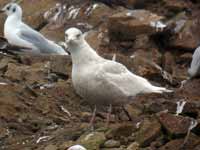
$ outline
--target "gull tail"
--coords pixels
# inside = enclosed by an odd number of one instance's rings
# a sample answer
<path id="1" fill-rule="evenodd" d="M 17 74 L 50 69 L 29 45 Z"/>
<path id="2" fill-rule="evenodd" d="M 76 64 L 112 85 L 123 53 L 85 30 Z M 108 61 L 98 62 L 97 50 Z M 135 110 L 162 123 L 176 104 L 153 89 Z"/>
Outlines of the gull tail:
<path id="1" fill-rule="evenodd" d="M 163 92 L 169 93 L 174 91 L 172 90 L 170 90 L 163 87 L 159 87 L 153 86 L 152 87 L 151 89 L 153 93 L 165 93 Z"/>

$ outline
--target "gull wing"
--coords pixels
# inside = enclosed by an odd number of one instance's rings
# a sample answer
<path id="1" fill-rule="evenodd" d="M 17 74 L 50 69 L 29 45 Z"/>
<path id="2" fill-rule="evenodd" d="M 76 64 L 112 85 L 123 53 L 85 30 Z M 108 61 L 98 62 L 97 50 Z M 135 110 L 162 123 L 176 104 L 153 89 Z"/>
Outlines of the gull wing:
<path id="1" fill-rule="evenodd" d="M 102 63 L 96 73 L 97 78 L 100 82 L 101 80 L 104 87 L 107 85 L 108 89 L 112 87 L 116 89 L 112 89 L 112 90 L 121 91 L 124 95 L 129 96 L 135 96 L 136 94 L 148 91 L 148 89 L 152 87 L 152 85 L 145 79 L 132 73 L 123 65 L 119 63 L 112 61 L 104 61 L 106 62 Z"/>
<path id="2" fill-rule="evenodd" d="M 25 25 L 23 25 L 18 33 L 18 36 L 22 39 L 30 43 L 31 43 L 40 50 L 41 53 L 53 53 L 57 50 L 55 49 L 52 48 L 56 48 L 52 46 L 52 43 L 48 42 L 48 41 L 43 35 L 29 27 Z"/>
<path id="3" fill-rule="evenodd" d="M 198 47 L 195 51 L 193 55 L 192 60 L 190 67 L 188 71 L 191 77 L 192 75 L 192 77 L 198 75 L 200 70 L 200 47 Z"/>

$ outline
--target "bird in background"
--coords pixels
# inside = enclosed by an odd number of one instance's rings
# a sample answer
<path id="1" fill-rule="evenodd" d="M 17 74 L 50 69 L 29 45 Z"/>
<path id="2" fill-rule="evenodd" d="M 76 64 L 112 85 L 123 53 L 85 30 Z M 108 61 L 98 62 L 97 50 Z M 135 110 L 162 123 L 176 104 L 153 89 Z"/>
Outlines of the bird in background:
<path id="1" fill-rule="evenodd" d="M 75 145 L 73 146 L 72 146 L 66 150 L 85 150 L 87 149 L 80 145 Z"/>
<path id="2" fill-rule="evenodd" d="M 181 87 L 179 88 L 183 88 L 184 85 L 190 80 L 196 77 L 199 77 L 200 75 L 200 47 L 197 47 L 193 54 L 192 59 L 190 66 L 189 70 L 188 68 L 188 73 L 189 77 L 185 80 L 181 82 Z"/>
<path id="3" fill-rule="evenodd" d="M 22 17 L 22 8 L 16 3 L 9 3 L 0 11 L 6 13 L 7 17 L 7 18 L 4 25 L 4 35 L 8 42 L 13 45 L 25 47 L 30 48 L 24 52 L 28 52 L 38 54 L 44 53 L 45 54 L 53 54 L 64 55 L 68 55 L 68 53 L 60 46 L 56 44 L 56 43 L 45 38 L 42 34 L 35 30 L 30 27 L 24 23 L 23 24 Z"/>
<path id="4" fill-rule="evenodd" d="M 65 31 L 65 40 L 72 58 L 72 82 L 76 92 L 82 97 L 90 103 L 96 106 L 102 105 L 103 106 L 107 105 L 107 106 L 118 105 L 122 105 L 130 102 L 137 94 L 146 93 L 154 93 L 173 92 L 163 87 L 158 87 L 153 85 L 148 81 L 144 78 L 137 75 L 131 72 L 122 64 L 115 61 L 105 59 L 98 55 L 95 50 L 91 48 L 89 44 L 85 40 L 83 34 L 79 29 L 75 28 L 71 28 Z M 95 116 L 95 110 L 92 115 Z M 94 120 L 92 118 L 91 122 Z"/>
<path id="5" fill-rule="evenodd" d="M 196 77 L 200 75 L 200 47 L 197 47 L 193 55 L 191 64 L 189 69 L 188 70 L 189 77 L 192 78 Z"/>

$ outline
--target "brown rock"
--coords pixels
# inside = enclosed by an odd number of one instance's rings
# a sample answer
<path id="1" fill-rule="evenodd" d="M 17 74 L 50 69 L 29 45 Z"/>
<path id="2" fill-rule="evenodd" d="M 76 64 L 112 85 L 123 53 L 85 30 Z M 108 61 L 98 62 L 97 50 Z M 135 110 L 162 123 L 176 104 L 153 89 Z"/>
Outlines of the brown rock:
<path id="1" fill-rule="evenodd" d="M 187 142 L 184 147 L 184 149 L 183 147 L 184 139 L 179 139 L 173 140 L 169 142 L 160 148 L 158 149 L 161 150 L 179 150 L 183 149 L 187 150 L 193 150 L 196 146 L 200 144 L 200 138 L 197 136 L 193 134 L 191 134 Z"/>
<path id="2" fill-rule="evenodd" d="M 182 49 L 191 50 L 193 51 L 199 45 L 200 37 L 200 33 L 195 31 L 197 31 L 200 29 L 199 26 L 199 22 L 194 19 L 191 19 L 187 17 L 184 13 L 181 13 L 176 16 L 176 17 L 169 21 L 169 24 L 173 24 L 174 27 L 173 30 L 174 33 L 172 37 L 171 35 L 168 42 L 168 46 L 177 48 Z"/>
<path id="3" fill-rule="evenodd" d="M 152 119 L 144 119 L 143 123 L 142 121 L 139 131 L 136 134 L 136 142 L 138 142 L 139 143 L 141 147 L 145 147 L 147 146 L 158 137 L 161 133 L 161 126 L 159 122 L 154 118 L 150 118 Z"/>
<path id="4" fill-rule="evenodd" d="M 151 11 L 141 10 L 135 10 L 131 11 L 125 10 L 121 12 L 114 15 L 109 18 L 108 28 L 111 39 L 124 40 L 134 40 L 136 36 L 136 35 L 145 34 L 149 35 L 155 33 L 157 33 L 156 32 L 155 28 L 150 25 L 151 23 L 159 20 L 163 18 L 162 16 L 159 16 L 150 12 Z"/>
<path id="5" fill-rule="evenodd" d="M 187 133 L 190 125 L 191 119 L 186 117 L 180 116 L 176 116 L 171 114 L 165 113 L 161 113 L 159 117 L 159 119 L 162 125 L 167 131 L 169 134 L 174 135 L 183 135 Z"/>
<path id="6" fill-rule="evenodd" d="M 49 145 L 45 147 L 44 150 L 57 150 L 58 148 L 54 145 Z"/>
<path id="7" fill-rule="evenodd" d="M 41 63 L 35 64 L 34 65 L 30 67 L 31 66 L 18 65 L 11 63 L 9 65 L 8 63 L 8 68 L 5 74 L 6 77 L 13 81 L 24 81 L 24 80 L 30 83 L 38 82 L 41 83 L 44 81 L 47 76 L 47 74 L 48 70 L 45 68 L 44 64 L 39 64 Z"/>

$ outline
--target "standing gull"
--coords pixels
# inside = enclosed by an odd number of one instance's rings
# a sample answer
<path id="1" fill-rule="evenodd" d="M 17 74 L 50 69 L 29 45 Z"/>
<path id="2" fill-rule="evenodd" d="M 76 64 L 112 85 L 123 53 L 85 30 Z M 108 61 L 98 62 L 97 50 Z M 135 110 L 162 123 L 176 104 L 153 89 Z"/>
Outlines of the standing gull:
<path id="1" fill-rule="evenodd" d="M 51 41 L 47 39 L 41 34 L 22 22 L 22 10 L 20 6 L 18 4 L 14 3 L 8 3 L 1 11 L 1 12 L 5 12 L 7 14 L 7 18 L 4 25 L 4 35 L 10 44 L 24 47 L 31 48 L 30 52 L 38 54 L 39 53 L 55 54 L 64 55 L 68 55 L 63 48 L 52 41 Z"/>
<path id="2" fill-rule="evenodd" d="M 167 88 L 154 86 L 144 78 L 136 75 L 131 72 L 123 65 L 117 62 L 110 60 L 105 59 L 98 55 L 88 44 L 85 40 L 82 33 L 79 29 L 75 28 L 71 28 L 65 31 L 65 39 L 68 46 L 68 49 L 71 54 L 73 64 L 72 69 L 72 79 L 73 85 L 77 93 L 86 100 L 90 103 L 96 105 L 122 105 L 128 102 L 133 97 L 141 93 L 156 93 L 171 92 L 171 90 L 165 89 Z"/>

